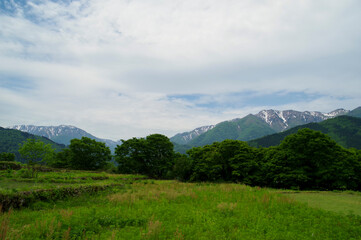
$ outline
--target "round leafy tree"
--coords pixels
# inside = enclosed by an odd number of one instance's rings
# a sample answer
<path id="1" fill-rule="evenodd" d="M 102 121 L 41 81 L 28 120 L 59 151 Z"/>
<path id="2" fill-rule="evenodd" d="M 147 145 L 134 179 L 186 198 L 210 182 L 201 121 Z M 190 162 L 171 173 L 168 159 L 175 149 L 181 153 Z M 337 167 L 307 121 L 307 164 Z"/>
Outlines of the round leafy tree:
<path id="1" fill-rule="evenodd" d="M 354 165 L 349 162 L 352 158 L 350 152 L 339 145 L 327 135 L 320 132 L 305 128 L 300 130 L 295 134 L 290 135 L 285 138 L 280 145 L 277 152 L 273 156 L 270 171 L 274 171 L 274 184 L 278 187 L 294 187 L 304 189 L 338 189 L 347 188 L 351 182 L 349 176 L 353 172 Z"/>
<path id="2" fill-rule="evenodd" d="M 110 162 L 111 158 L 111 152 L 109 148 L 104 143 L 85 137 L 80 138 L 82 139 L 72 139 L 69 148 L 71 152 L 70 156 L 71 160 L 69 165 L 74 169 L 91 170 L 95 170 L 100 169 L 106 166 Z"/>

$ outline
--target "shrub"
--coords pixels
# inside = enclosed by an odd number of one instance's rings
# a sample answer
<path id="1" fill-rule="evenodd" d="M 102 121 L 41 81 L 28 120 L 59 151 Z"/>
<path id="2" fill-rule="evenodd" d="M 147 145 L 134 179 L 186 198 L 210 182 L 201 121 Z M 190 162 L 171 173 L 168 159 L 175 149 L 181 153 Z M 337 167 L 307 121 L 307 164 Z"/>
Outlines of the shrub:
<path id="1" fill-rule="evenodd" d="M 6 169 L 18 170 L 22 168 L 22 167 L 21 163 L 16 162 L 0 161 L 0 170 L 8 170 Z"/>

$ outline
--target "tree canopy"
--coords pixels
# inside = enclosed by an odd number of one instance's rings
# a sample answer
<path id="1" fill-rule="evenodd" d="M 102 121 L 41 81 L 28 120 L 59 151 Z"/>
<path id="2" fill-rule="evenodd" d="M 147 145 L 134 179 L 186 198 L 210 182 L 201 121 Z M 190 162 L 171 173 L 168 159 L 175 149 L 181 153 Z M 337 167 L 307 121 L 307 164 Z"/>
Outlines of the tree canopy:
<path id="1" fill-rule="evenodd" d="M 109 163 L 112 158 L 110 149 L 104 143 L 85 137 L 80 138 L 82 139 L 72 139 L 69 148 L 69 152 L 67 149 L 65 156 L 69 158 L 69 166 L 74 169 L 91 170 L 95 170 L 100 169 L 104 167 Z"/>
<path id="2" fill-rule="evenodd" d="M 308 129 L 300 129 L 297 133 L 287 136 L 278 147 L 258 148 L 250 147 L 247 143 L 235 140 L 226 140 L 220 143 L 216 142 L 210 145 L 194 148 L 188 151 L 189 161 L 184 160 L 180 161 L 188 166 L 186 174 L 181 175 L 180 177 L 189 176 L 187 180 L 194 181 L 229 181 L 247 183 L 245 184 L 281 188 L 310 189 L 321 189 L 325 190 L 336 189 L 346 189 L 361 190 L 361 151 L 354 149 L 346 149 L 339 145 L 328 136 L 321 132 Z M 179 165 L 176 169 L 182 169 Z"/>
<path id="3" fill-rule="evenodd" d="M 42 141 L 30 138 L 25 141 L 22 145 L 19 150 L 20 156 L 24 159 L 27 164 L 32 165 L 36 163 L 47 163 L 51 161 L 52 161 L 53 157 L 54 157 L 55 151 L 50 144 L 46 144 Z"/>
<path id="4" fill-rule="evenodd" d="M 116 147 L 115 152 L 116 160 L 119 164 L 118 168 L 121 173 L 138 173 L 147 175 L 151 177 L 164 178 L 169 175 L 173 165 L 175 153 L 174 154 L 173 146 L 168 137 L 160 134 L 153 134 L 143 138 L 134 138 L 127 140 L 122 140 L 122 144 Z"/>

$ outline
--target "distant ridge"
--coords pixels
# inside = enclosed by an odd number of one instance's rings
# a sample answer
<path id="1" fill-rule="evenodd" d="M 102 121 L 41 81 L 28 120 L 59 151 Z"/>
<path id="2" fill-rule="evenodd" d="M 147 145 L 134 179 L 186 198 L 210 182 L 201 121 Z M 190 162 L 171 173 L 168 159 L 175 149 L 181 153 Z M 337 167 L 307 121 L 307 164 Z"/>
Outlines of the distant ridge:
<path id="1" fill-rule="evenodd" d="M 351 111 L 347 114 L 348 116 L 357 117 L 361 118 L 361 107 L 359 107 Z"/>
<path id="2" fill-rule="evenodd" d="M 111 140 L 98 138 L 81 129 L 74 126 L 69 125 L 49 126 L 22 125 L 16 125 L 7 128 L 14 129 L 40 136 L 43 136 L 48 138 L 55 142 L 66 145 L 70 145 L 70 140 L 75 138 L 80 139 L 83 137 L 87 137 L 102 142 L 106 143 L 107 147 L 108 145 L 113 151 L 117 144 L 122 144 L 119 142 L 113 141 Z"/>
<path id="3" fill-rule="evenodd" d="M 293 110 L 287 110 L 283 111 L 275 110 L 264 110 L 255 115 L 260 118 L 264 121 L 273 129 L 277 132 L 280 132 L 291 128 L 300 125 L 313 122 L 319 122 L 342 115 L 349 113 L 349 111 L 344 109 L 338 109 L 328 113 L 323 113 L 315 111 L 307 111 L 301 112 Z"/>
<path id="4" fill-rule="evenodd" d="M 179 144 L 186 144 L 191 141 L 195 138 L 208 131 L 214 128 L 216 126 L 214 125 L 208 125 L 210 126 L 205 126 L 197 128 L 189 132 L 186 132 L 177 134 L 171 138 L 172 141 Z"/>
<path id="5" fill-rule="evenodd" d="M 222 122 L 218 124 L 213 128 L 189 142 L 188 144 L 192 146 L 202 146 L 210 144 L 217 141 L 222 141 L 226 139 L 230 139 L 239 140 L 245 141 L 260 137 L 265 135 L 274 133 L 275 131 L 271 128 L 263 121 L 255 116 L 251 114 L 243 118 L 235 119 L 228 121 Z"/>

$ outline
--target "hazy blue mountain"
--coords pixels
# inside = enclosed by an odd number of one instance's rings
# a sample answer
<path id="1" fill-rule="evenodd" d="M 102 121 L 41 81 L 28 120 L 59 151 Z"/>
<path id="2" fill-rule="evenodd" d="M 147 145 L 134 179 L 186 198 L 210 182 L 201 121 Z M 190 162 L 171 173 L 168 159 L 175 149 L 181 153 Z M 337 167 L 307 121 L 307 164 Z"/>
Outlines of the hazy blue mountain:
<path id="1" fill-rule="evenodd" d="M 29 133 L 40 136 L 43 136 L 48 138 L 55 142 L 66 145 L 70 145 L 70 140 L 75 138 L 80 139 L 83 137 L 87 137 L 98 141 L 103 142 L 113 151 L 117 144 L 122 144 L 119 142 L 113 141 L 111 140 L 98 138 L 79 128 L 72 126 L 67 125 L 51 126 L 45 126 L 23 125 L 16 125 L 8 128 L 14 129 Z"/>

